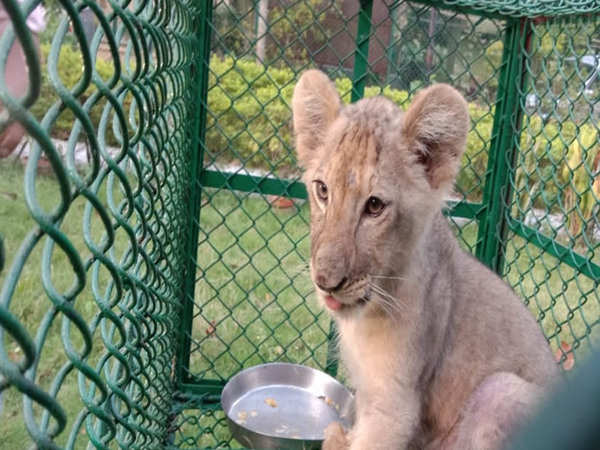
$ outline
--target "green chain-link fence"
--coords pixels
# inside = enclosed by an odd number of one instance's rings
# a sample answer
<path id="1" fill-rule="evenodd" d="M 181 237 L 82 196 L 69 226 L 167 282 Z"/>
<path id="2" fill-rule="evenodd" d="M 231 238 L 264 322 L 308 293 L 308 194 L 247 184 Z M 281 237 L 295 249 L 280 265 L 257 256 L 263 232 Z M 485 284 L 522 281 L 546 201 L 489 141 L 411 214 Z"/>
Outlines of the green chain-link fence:
<path id="1" fill-rule="evenodd" d="M 447 214 L 462 244 L 513 285 L 538 319 L 565 370 L 577 365 L 597 340 L 600 314 L 599 281 L 600 111 L 600 8 L 595 2 L 407 1 L 234 0 L 208 1 L 174 0 L 46 1 L 47 30 L 37 36 L 25 22 L 40 1 L 2 0 L 5 17 L 0 39 L 0 132 L 20 124 L 27 133 L 11 158 L 0 162 L 0 431 L 2 448 L 42 447 L 153 448 L 235 447 L 219 406 L 220 391 L 227 379 L 244 367 L 275 360 L 299 362 L 337 373 L 330 322 L 316 304 L 307 270 L 309 214 L 292 147 L 290 98 L 299 72 L 314 66 L 329 72 L 346 102 L 382 93 L 405 108 L 418 88 L 436 81 L 453 83 L 469 101 L 472 123 L 462 169 Z M 27 80 L 25 93 L 17 94 L 10 86 L 10 48 L 22 47 L 21 77 Z"/>

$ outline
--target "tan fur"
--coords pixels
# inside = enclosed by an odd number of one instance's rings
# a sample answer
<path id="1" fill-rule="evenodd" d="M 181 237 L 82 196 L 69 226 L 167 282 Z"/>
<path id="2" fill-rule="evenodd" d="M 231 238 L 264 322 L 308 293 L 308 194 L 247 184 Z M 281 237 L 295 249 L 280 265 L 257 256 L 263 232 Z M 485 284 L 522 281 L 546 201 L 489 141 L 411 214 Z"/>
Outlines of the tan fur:
<path id="1" fill-rule="evenodd" d="M 330 311 L 339 326 L 341 358 L 357 391 L 357 416 L 355 426 L 344 436 L 339 426 L 330 427 L 323 449 L 390 449 L 421 448 L 450 450 L 498 448 L 524 413 L 531 410 L 541 391 L 554 380 L 558 369 L 540 329 L 526 308 L 503 281 L 460 248 L 440 211 L 452 187 L 464 149 L 469 124 L 467 104 L 457 91 L 448 85 L 433 85 L 417 95 L 406 114 L 385 98 L 365 99 L 343 108 L 333 84 L 321 71 L 305 71 L 294 90 L 293 110 L 297 149 L 311 203 L 311 273 L 320 301 L 331 295 L 338 306 Z M 380 198 L 385 206 L 377 216 L 367 212 L 366 205 L 370 196 Z M 326 199 L 317 192 L 321 182 L 326 188 Z"/>

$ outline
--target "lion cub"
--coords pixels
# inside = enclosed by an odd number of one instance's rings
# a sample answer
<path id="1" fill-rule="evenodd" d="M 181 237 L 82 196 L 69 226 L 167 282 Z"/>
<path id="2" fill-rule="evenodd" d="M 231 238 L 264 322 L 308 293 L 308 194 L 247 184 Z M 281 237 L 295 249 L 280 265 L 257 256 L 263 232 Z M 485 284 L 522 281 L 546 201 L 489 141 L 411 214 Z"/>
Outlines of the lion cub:
<path id="1" fill-rule="evenodd" d="M 357 415 L 354 427 L 346 434 L 337 423 L 327 428 L 324 449 L 395 449 L 416 448 L 465 450 L 499 448 L 512 427 L 526 418 L 543 389 L 555 379 L 558 369 L 538 324 L 507 284 L 460 248 L 441 212 L 445 197 L 450 193 L 459 167 L 469 127 L 468 105 L 459 93 L 449 85 L 436 84 L 420 92 L 405 113 L 384 97 L 369 98 L 343 108 L 333 83 L 318 70 L 309 70 L 301 76 L 293 95 L 293 120 L 298 158 L 305 171 L 304 177 L 311 203 L 311 274 L 318 296 L 338 324 L 341 356 L 357 393 Z"/>

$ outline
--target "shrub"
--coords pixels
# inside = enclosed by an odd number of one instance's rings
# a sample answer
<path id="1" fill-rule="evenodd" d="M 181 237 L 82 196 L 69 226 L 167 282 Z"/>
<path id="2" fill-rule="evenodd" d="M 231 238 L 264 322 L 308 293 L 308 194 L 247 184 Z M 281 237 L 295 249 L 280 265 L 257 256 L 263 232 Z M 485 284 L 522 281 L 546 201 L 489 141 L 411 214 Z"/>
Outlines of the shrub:
<path id="1" fill-rule="evenodd" d="M 251 60 L 214 56 L 211 60 L 210 90 L 208 95 L 209 115 L 207 137 L 207 156 L 210 162 L 236 160 L 249 166 L 276 171 L 289 171 L 294 165 L 292 135 L 290 125 L 291 114 L 290 103 L 297 75 L 291 70 L 266 67 Z M 469 167 L 461 172 L 458 182 L 460 190 L 471 193 L 474 197 L 480 196 L 481 175 L 485 172 L 487 161 L 487 148 L 491 134 L 493 112 L 470 103 L 470 110 L 474 125 L 473 130 L 469 133 L 464 162 Z M 386 87 L 370 86 L 365 89 L 365 98 L 382 94 L 406 110 L 412 96 L 406 91 Z M 335 85 L 343 101 L 348 104 L 351 96 L 352 82 L 348 77 L 335 78 Z"/>
<path id="2" fill-rule="evenodd" d="M 216 160 L 225 161 L 238 160 L 249 166 L 272 169 L 278 166 L 289 166 L 294 164 L 291 155 L 290 102 L 296 75 L 289 69 L 267 68 L 253 61 L 226 57 L 222 59 L 215 56 L 211 60 L 208 100 L 207 145 L 207 156 L 210 162 Z"/>
<path id="3" fill-rule="evenodd" d="M 220 162 L 235 162 L 285 175 L 296 170 L 292 139 L 290 103 L 297 75 L 293 70 L 285 68 L 267 67 L 253 60 L 214 55 L 210 61 L 206 150 L 207 163 Z M 543 191 L 545 201 L 550 203 L 561 194 L 562 187 L 556 183 L 554 173 L 559 173 L 575 150 L 574 143 L 584 128 L 578 129 L 574 122 L 545 123 L 537 116 L 528 116 L 524 122 L 520 144 L 518 167 L 515 182 L 522 209 L 542 196 L 530 197 L 537 190 Z M 469 109 L 472 122 L 463 159 L 463 168 L 458 176 L 457 188 L 471 200 L 480 200 L 486 172 L 489 146 L 492 132 L 494 108 L 481 106 L 471 101 Z M 82 61 L 78 49 L 65 45 L 61 50 L 59 64 L 59 77 L 66 88 L 72 88 L 79 81 L 82 71 Z M 48 109 L 58 98 L 48 78 L 45 62 L 49 51 L 49 45 L 42 45 L 43 77 L 40 97 L 31 110 L 40 121 Z M 409 92 L 388 87 L 369 86 L 365 90 L 366 98 L 382 94 L 405 110 L 412 98 Z M 54 137 L 67 138 L 73 126 L 75 116 L 67 109 L 59 117 L 50 130 Z M 335 78 L 335 85 L 344 102 L 350 102 L 352 83 L 348 77 Z M 111 62 L 98 59 L 95 70 L 106 81 L 112 76 L 114 70 Z M 106 99 L 102 98 L 90 112 L 92 122 L 97 128 Z M 91 85 L 79 98 L 81 104 L 95 91 L 95 86 Z M 110 129 L 106 140 L 111 145 L 118 145 Z M 124 110 L 130 107 L 131 97 L 124 100 Z M 590 198 L 583 206 L 587 212 Z M 583 183 L 579 174 L 578 184 Z"/>
<path id="4" fill-rule="evenodd" d="M 565 183 L 565 187 L 561 191 L 563 199 L 563 204 L 567 214 L 568 229 L 571 236 L 578 236 L 584 225 L 588 223 L 593 224 L 592 219 L 598 202 L 599 194 L 595 180 L 597 176 L 597 156 L 599 152 L 598 134 L 595 128 L 586 124 L 581 127 L 577 138 L 573 140 L 569 147 L 561 173 L 561 181 Z M 582 230 L 589 231 L 589 235 L 593 230 Z"/>
<path id="5" fill-rule="evenodd" d="M 269 60 L 273 63 L 291 65 L 295 67 L 303 67 L 310 63 L 310 54 L 305 43 L 310 42 L 312 46 L 319 47 L 327 42 L 327 35 L 323 28 L 327 10 L 335 6 L 330 3 L 319 0 L 305 0 L 300 2 L 293 2 L 285 4 L 279 3 L 270 9 L 268 21 L 269 25 L 269 35 L 271 42 L 268 49 Z"/>
<path id="6" fill-rule="evenodd" d="M 58 74 L 60 82 L 71 91 L 81 79 L 83 72 L 83 60 L 79 49 L 70 45 L 63 45 L 60 51 L 58 63 Z M 41 121 L 48 111 L 60 98 L 57 94 L 50 80 L 48 72 L 47 61 L 50 50 L 50 44 L 41 44 L 42 78 L 40 96 L 31 108 L 32 113 L 38 121 Z M 61 139 L 67 139 L 73 128 L 75 117 L 71 110 L 67 109 L 62 112 L 51 126 L 50 132 L 53 137 Z M 101 58 L 98 58 L 95 66 L 97 74 L 106 82 L 114 75 L 114 67 L 112 63 Z M 93 126 L 97 129 L 107 98 L 101 98 L 88 112 Z M 78 102 L 82 105 L 98 88 L 91 82 L 86 90 L 78 97 Z M 110 126 L 106 137 L 108 145 L 119 145 Z M 123 109 L 127 111 L 131 103 L 131 97 L 127 95 L 123 102 Z"/>

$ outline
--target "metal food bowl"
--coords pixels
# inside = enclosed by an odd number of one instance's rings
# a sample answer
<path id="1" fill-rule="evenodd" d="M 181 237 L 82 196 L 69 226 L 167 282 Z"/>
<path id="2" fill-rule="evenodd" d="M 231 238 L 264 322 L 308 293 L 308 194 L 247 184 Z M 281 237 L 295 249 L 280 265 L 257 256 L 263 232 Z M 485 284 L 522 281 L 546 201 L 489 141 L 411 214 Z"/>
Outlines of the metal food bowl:
<path id="1" fill-rule="evenodd" d="M 253 448 L 319 449 L 324 439 L 324 430 L 331 422 L 339 422 L 346 428 L 350 428 L 354 420 L 354 397 L 348 389 L 328 374 L 306 366 L 286 363 L 272 363 L 257 366 L 244 370 L 232 377 L 223 389 L 221 403 L 233 436 L 243 445 Z"/>

